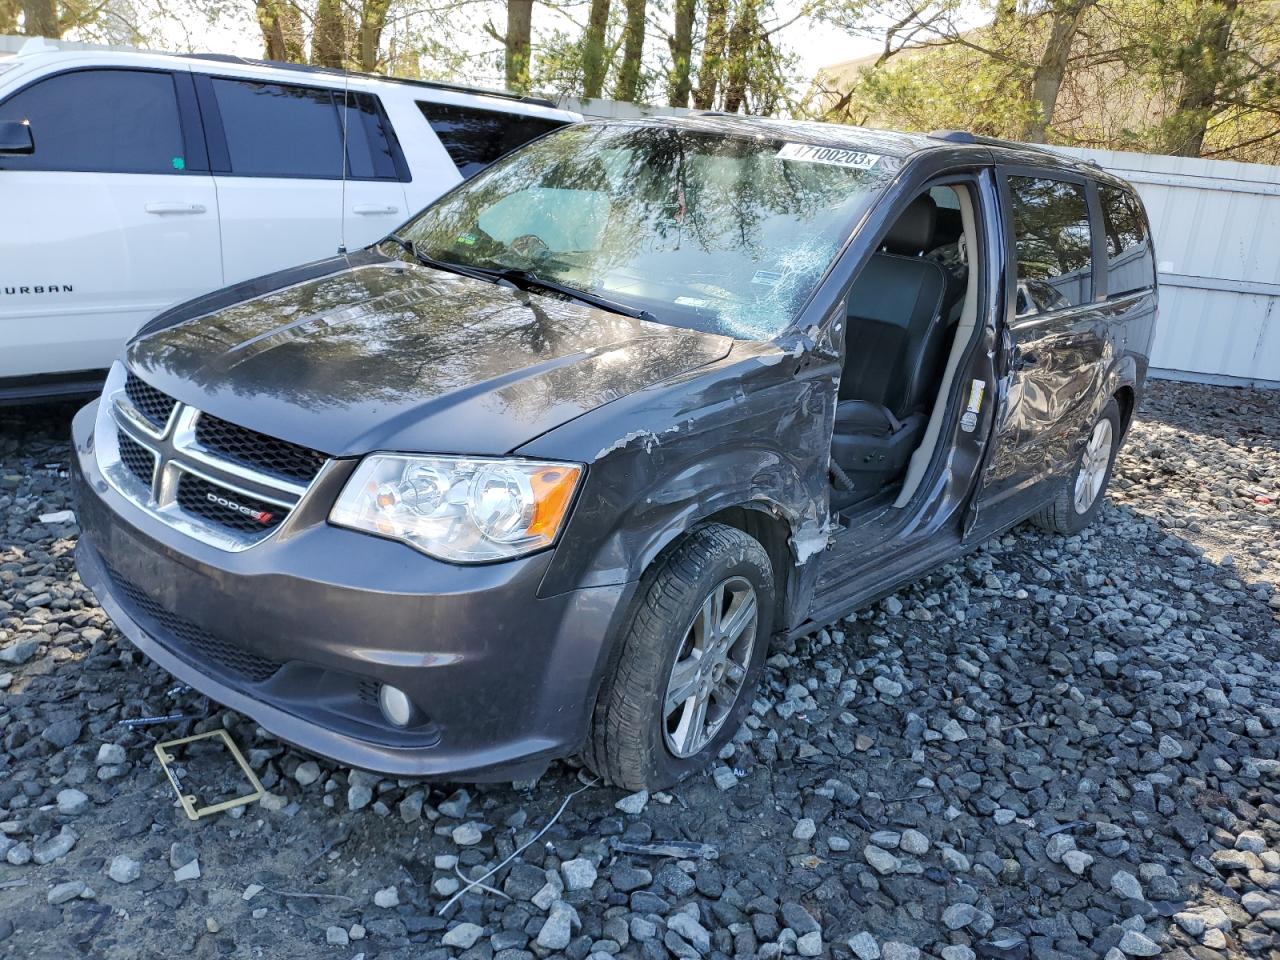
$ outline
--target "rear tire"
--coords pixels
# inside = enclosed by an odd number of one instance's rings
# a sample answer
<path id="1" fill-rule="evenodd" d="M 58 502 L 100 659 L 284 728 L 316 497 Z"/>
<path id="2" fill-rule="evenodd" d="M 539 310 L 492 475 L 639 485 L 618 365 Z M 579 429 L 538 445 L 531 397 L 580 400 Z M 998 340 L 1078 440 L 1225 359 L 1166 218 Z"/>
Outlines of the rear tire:
<path id="1" fill-rule="evenodd" d="M 1064 535 L 1074 535 L 1092 523 L 1105 497 L 1121 438 L 1121 418 L 1119 406 L 1113 397 L 1108 403 L 1092 427 L 1074 469 L 1062 484 L 1053 500 L 1031 518 L 1036 525 L 1048 531 Z"/>
<path id="2" fill-rule="evenodd" d="M 667 788 L 706 766 L 738 728 L 758 684 L 773 627 L 775 587 L 771 561 L 760 543 L 739 529 L 711 523 L 694 531 L 663 559 L 655 572 L 642 583 L 635 607 L 619 638 L 621 647 L 599 693 L 583 760 L 594 773 L 610 784 L 632 790 Z M 706 704 L 699 714 L 700 697 Z"/>

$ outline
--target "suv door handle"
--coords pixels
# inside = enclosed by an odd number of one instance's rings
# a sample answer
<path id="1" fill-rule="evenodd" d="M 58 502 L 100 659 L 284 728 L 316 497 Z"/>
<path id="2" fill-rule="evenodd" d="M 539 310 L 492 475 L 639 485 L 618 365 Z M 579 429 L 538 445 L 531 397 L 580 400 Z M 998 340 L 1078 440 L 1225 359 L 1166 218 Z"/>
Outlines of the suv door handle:
<path id="1" fill-rule="evenodd" d="M 158 215 L 181 214 L 201 214 L 207 211 L 204 204 L 168 201 L 146 203 L 144 207 L 146 213 Z"/>
<path id="2" fill-rule="evenodd" d="M 352 212 L 358 215 L 372 216 L 381 215 L 390 215 L 398 213 L 398 207 L 393 205 L 381 205 L 364 204 L 353 206 Z"/>

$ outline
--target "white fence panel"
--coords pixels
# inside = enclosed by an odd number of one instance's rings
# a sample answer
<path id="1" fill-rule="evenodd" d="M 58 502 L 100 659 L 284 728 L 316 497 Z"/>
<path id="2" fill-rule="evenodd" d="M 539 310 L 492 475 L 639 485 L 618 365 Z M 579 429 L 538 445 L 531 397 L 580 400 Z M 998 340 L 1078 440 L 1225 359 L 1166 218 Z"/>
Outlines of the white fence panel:
<path id="1" fill-rule="evenodd" d="M 1061 152 L 1094 162 L 1133 183 L 1142 197 L 1152 223 L 1161 284 L 1160 316 L 1152 356 L 1153 374 L 1185 379 L 1280 386 L 1280 167 L 1236 162 L 1054 147 Z"/>

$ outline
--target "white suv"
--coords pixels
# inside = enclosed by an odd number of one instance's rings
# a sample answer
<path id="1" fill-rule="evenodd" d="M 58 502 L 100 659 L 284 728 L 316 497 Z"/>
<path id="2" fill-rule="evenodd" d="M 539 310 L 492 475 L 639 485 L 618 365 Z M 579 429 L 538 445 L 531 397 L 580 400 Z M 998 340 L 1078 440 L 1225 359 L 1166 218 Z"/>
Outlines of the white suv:
<path id="1" fill-rule="evenodd" d="M 412 82 L 230 57 L 38 50 L 0 61 L 0 400 L 77 392 L 93 385 L 133 331 L 166 306 L 235 282 L 373 243 L 448 189 L 523 142 L 581 118 L 544 101 L 425 82 Z"/>

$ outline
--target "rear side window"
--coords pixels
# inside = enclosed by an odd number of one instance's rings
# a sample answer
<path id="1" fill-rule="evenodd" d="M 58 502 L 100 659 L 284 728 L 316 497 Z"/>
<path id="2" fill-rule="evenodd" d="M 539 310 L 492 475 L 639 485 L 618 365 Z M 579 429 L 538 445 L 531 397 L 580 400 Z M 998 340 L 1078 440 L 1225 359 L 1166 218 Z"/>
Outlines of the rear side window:
<path id="1" fill-rule="evenodd" d="M 464 178 L 469 178 L 510 151 L 539 136 L 565 125 L 559 121 L 510 113 L 421 101 L 417 105 Z"/>
<path id="2" fill-rule="evenodd" d="M 210 80 L 220 115 L 232 172 L 238 175 L 267 177 L 340 179 L 343 174 L 342 92 L 328 89 L 220 78 Z M 365 93 L 350 93 L 347 100 L 347 176 L 352 179 L 397 179 L 392 147 L 374 96 Z"/>
<path id="3" fill-rule="evenodd" d="M 330 91 L 323 89 L 216 78 L 212 82 L 233 172 L 251 176 L 340 178 L 342 174 L 342 135 L 339 114 Z"/>
<path id="4" fill-rule="evenodd" d="M 1017 312 L 1020 316 L 1083 304 L 1091 298 L 1092 243 L 1086 195 L 1082 185 L 1053 179 L 1010 176 L 1009 183 L 1012 205 L 1013 237 L 1019 289 Z"/>
<path id="5" fill-rule="evenodd" d="M 0 168 L 115 173 L 179 173 L 185 169 L 186 163 L 174 81 L 168 72 L 125 70 L 85 70 L 56 75 L 39 80 L 0 103 L 0 121 L 30 121 L 35 147 L 34 154 L 0 158 Z"/>
<path id="6" fill-rule="evenodd" d="M 1152 287 L 1154 283 L 1154 265 L 1152 247 L 1145 218 L 1138 200 L 1126 190 L 1099 183 L 1098 192 L 1102 214 L 1107 256 L 1107 291 L 1109 298 Z"/>

